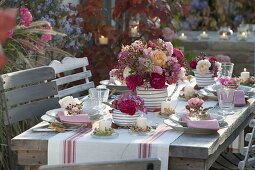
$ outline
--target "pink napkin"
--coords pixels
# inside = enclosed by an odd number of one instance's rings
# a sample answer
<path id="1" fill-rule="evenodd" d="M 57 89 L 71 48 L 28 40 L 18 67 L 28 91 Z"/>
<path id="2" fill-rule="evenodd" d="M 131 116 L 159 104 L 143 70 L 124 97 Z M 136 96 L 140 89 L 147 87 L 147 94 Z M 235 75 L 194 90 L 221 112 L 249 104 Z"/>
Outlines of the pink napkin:
<path id="1" fill-rule="evenodd" d="M 90 120 L 88 114 L 79 114 L 77 115 L 67 116 L 63 113 L 65 112 L 58 112 L 58 116 L 61 121 L 61 122 L 71 124 L 90 124 Z"/>
<path id="2" fill-rule="evenodd" d="M 214 119 L 202 120 L 190 120 L 190 119 L 185 113 L 183 116 L 182 114 L 181 121 L 182 121 L 186 123 L 187 123 L 187 127 L 193 128 L 208 129 L 215 130 L 219 130 L 220 128 L 218 121 L 219 120 Z"/>
<path id="3" fill-rule="evenodd" d="M 220 128 L 218 121 L 216 119 L 212 119 L 210 120 L 204 120 L 190 121 L 192 120 L 187 121 L 187 126 L 191 128 L 209 129 L 212 130 L 219 130 Z"/>

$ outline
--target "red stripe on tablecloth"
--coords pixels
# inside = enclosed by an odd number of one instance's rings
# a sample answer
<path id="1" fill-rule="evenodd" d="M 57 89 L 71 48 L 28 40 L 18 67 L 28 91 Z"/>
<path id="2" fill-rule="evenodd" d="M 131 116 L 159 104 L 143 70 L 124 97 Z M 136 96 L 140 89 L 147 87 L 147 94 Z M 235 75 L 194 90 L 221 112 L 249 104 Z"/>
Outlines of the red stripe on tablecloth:
<path id="1" fill-rule="evenodd" d="M 138 153 L 138 157 L 141 158 L 149 158 L 151 155 L 151 143 L 157 139 L 162 135 L 168 130 L 171 129 L 167 126 L 163 126 L 158 129 L 157 130 L 154 134 L 150 136 L 139 144 Z"/>
<path id="2" fill-rule="evenodd" d="M 71 163 L 76 163 L 76 144 L 77 140 L 85 134 L 86 134 L 92 130 L 91 128 L 85 128 L 83 132 L 82 130 L 82 133 L 74 140 L 73 141 L 73 162 Z"/>
<path id="3" fill-rule="evenodd" d="M 64 163 L 67 163 L 69 158 L 68 154 L 66 154 L 70 152 L 68 151 L 69 149 L 68 145 L 69 147 L 69 142 L 68 141 L 77 136 L 78 135 L 79 135 L 80 130 L 79 130 L 77 131 L 76 131 L 70 136 L 66 139 L 64 141 Z"/>
<path id="4" fill-rule="evenodd" d="M 75 163 L 76 159 L 76 140 L 77 140 L 82 136 L 92 130 L 90 129 L 92 128 L 83 128 L 78 131 L 77 131 L 69 137 L 64 141 L 64 164 L 69 163 Z"/>

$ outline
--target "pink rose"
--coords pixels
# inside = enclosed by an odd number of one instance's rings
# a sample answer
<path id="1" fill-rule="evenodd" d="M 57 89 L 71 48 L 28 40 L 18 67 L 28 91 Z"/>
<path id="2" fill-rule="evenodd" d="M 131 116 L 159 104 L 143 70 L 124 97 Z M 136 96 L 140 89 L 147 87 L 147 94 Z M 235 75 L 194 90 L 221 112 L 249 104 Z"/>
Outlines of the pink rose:
<path id="1" fill-rule="evenodd" d="M 188 100 L 188 106 L 193 109 L 197 109 L 201 107 L 203 105 L 204 101 L 202 99 L 195 97 L 197 98 L 192 98 Z"/>
<path id="2" fill-rule="evenodd" d="M 192 69 L 196 69 L 197 63 L 197 62 L 194 58 L 192 61 L 191 59 L 190 66 Z"/>
<path id="3" fill-rule="evenodd" d="M 159 66 L 154 66 L 153 68 L 153 72 L 157 73 L 161 75 L 163 74 L 163 69 Z"/>
<path id="4" fill-rule="evenodd" d="M 161 89 L 165 87 L 165 83 L 166 81 L 165 76 L 161 75 L 157 73 L 153 73 L 151 74 L 150 83 L 151 87 L 155 88 L 156 89 Z"/>
<path id="5" fill-rule="evenodd" d="M 125 100 L 120 103 L 119 104 L 119 109 L 120 111 L 129 115 L 134 115 L 136 111 L 136 102 L 133 100 Z"/>
<path id="6" fill-rule="evenodd" d="M 143 85 L 144 81 L 143 83 L 143 79 L 141 75 L 131 75 L 127 77 L 126 80 L 127 87 L 131 90 L 134 91 L 136 90 L 136 87 Z"/>
<path id="7" fill-rule="evenodd" d="M 27 10 L 29 9 L 25 7 L 21 7 L 20 10 L 21 19 L 20 20 L 21 24 L 25 26 L 30 26 L 30 25 L 32 21 L 32 16 L 29 10 Z"/>
<path id="8" fill-rule="evenodd" d="M 180 49 L 176 48 L 174 48 L 173 51 L 173 55 L 172 56 L 177 58 L 179 65 L 180 63 L 182 67 L 185 67 L 186 63 L 184 54 L 183 53 Z"/>

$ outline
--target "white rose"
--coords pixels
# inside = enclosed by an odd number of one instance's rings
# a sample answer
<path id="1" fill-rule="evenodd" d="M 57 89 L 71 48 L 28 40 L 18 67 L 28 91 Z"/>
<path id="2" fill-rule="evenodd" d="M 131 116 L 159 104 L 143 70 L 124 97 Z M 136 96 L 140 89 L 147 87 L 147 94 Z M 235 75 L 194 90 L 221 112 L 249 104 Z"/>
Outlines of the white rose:
<path id="1" fill-rule="evenodd" d="M 184 79 L 186 75 L 186 69 L 183 67 L 181 67 L 181 69 L 178 75 L 178 76 L 180 79 Z"/>
<path id="2" fill-rule="evenodd" d="M 184 92 L 183 93 L 185 98 L 188 99 L 189 99 L 195 96 L 195 91 L 193 87 L 191 86 L 185 86 L 184 88 Z"/>
<path id="3" fill-rule="evenodd" d="M 59 103 L 62 109 L 63 107 L 64 109 L 72 102 L 73 98 L 72 96 L 67 96 L 65 97 L 60 100 L 59 99 Z"/>
<path id="4" fill-rule="evenodd" d="M 132 74 L 130 72 L 132 71 L 130 67 L 129 68 L 128 66 L 124 69 L 123 74 L 124 79 L 125 79 Z"/>
<path id="5" fill-rule="evenodd" d="M 63 107 L 64 109 L 71 104 L 72 105 L 80 104 L 81 102 L 78 100 L 80 99 L 74 98 L 71 96 L 67 96 L 63 98 L 60 100 L 59 99 L 59 103 L 62 109 Z"/>
<path id="6" fill-rule="evenodd" d="M 196 69 L 199 74 L 204 74 L 208 73 L 210 66 L 211 68 L 211 63 L 206 59 L 198 61 L 196 68 Z"/>

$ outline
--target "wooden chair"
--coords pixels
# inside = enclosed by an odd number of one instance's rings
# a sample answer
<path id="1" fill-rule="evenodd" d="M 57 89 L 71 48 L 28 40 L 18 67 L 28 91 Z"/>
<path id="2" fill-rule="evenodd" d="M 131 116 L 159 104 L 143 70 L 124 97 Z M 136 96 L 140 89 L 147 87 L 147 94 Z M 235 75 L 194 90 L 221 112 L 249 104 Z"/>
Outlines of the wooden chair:
<path id="1" fill-rule="evenodd" d="M 246 156 L 245 157 L 244 160 L 239 162 L 238 167 L 239 169 L 244 170 L 251 169 L 249 170 L 255 169 L 255 145 L 253 145 L 253 144 L 255 140 L 255 119 L 254 119 L 250 121 L 249 126 L 252 128 L 252 132 L 251 133 L 247 133 L 245 137 L 245 141 L 248 142 L 248 146 L 244 147 L 241 153 Z"/>
<path id="2" fill-rule="evenodd" d="M 103 170 L 101 169 L 106 170 L 160 170 L 161 163 L 160 160 L 156 159 L 138 159 L 136 160 L 127 160 L 123 161 L 105 162 L 98 163 L 82 164 L 77 164 L 57 165 L 52 165 L 42 166 L 38 169 L 41 170 Z"/>
<path id="3" fill-rule="evenodd" d="M 4 115 L 4 122 L 6 126 L 7 139 L 8 144 L 9 156 L 10 160 L 13 160 L 10 146 L 11 146 L 10 142 L 12 133 L 12 129 L 10 125 L 17 122 L 31 118 L 38 117 L 42 116 L 47 111 L 56 108 L 60 107 L 58 103 L 58 98 L 53 96 L 57 94 L 57 89 L 56 82 L 49 81 L 55 77 L 55 71 L 50 67 L 39 67 L 37 68 L 9 73 L 0 76 L 1 107 L 2 112 Z"/>
<path id="4" fill-rule="evenodd" d="M 76 97 L 84 96 L 84 94 L 80 94 L 85 91 L 86 91 L 90 88 L 94 87 L 94 81 L 90 82 L 88 78 L 92 76 L 91 71 L 85 69 L 89 65 L 87 57 L 81 58 L 65 57 L 62 61 L 62 62 L 55 60 L 54 60 L 48 65 L 51 67 L 55 70 L 56 77 L 54 81 L 56 81 L 58 88 L 58 97 L 61 98 L 66 97 L 64 96 L 72 95 Z M 80 67 L 81 68 L 82 72 L 78 72 Z M 80 83 L 76 81 L 81 81 Z"/>

